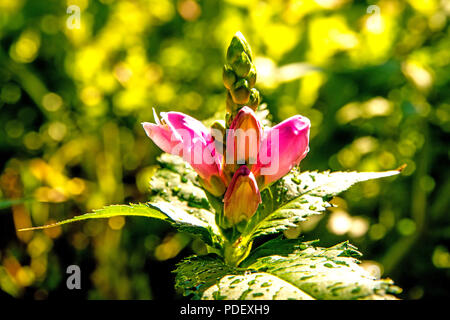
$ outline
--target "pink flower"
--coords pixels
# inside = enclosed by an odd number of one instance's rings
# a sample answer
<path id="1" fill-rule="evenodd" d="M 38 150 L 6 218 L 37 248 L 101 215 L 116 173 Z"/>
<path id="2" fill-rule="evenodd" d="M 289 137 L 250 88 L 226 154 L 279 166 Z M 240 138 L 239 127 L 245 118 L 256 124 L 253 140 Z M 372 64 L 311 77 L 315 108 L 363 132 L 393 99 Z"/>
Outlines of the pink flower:
<path id="1" fill-rule="evenodd" d="M 258 161 L 252 171 L 260 184 L 261 189 L 284 176 L 306 156 L 309 150 L 309 138 L 310 122 L 308 118 L 298 115 L 296 115 L 278 124 L 265 132 L 258 155 Z"/>
<path id="2" fill-rule="evenodd" d="M 243 164 L 235 173 L 230 183 L 224 196 L 224 215 L 232 226 L 242 221 L 250 219 L 256 211 L 261 201 L 261 197 L 256 180 L 252 172 Z"/>
<path id="3" fill-rule="evenodd" d="M 305 117 L 298 115 L 292 117 L 271 128 L 267 128 L 263 134 L 262 126 L 251 108 L 244 106 L 239 111 L 233 120 L 227 133 L 225 158 L 216 150 L 214 139 L 209 130 L 200 121 L 181 113 L 175 112 L 161 113 L 161 122 L 155 114 L 155 123 L 142 123 L 147 134 L 163 151 L 183 157 L 194 169 L 199 175 L 199 179 L 207 191 L 217 197 L 224 195 L 224 212 L 227 228 L 240 222 L 251 218 L 255 213 L 261 201 L 260 191 L 285 175 L 305 157 L 309 150 L 309 139 L 310 121 Z"/>
<path id="4" fill-rule="evenodd" d="M 227 158 L 226 160 L 227 164 L 255 164 L 257 159 L 258 152 L 262 135 L 262 130 L 261 125 L 254 112 L 251 108 L 245 106 L 239 110 L 239 111 L 233 120 L 228 131 L 227 138 L 227 148 L 226 152 Z"/>
<path id="5" fill-rule="evenodd" d="M 216 196 L 222 195 L 225 190 L 221 177 L 221 155 L 215 151 L 214 140 L 209 131 L 201 122 L 189 116 L 182 113 L 176 112 L 161 113 L 161 122 L 154 111 L 155 120 L 156 124 L 145 122 L 142 124 L 149 138 L 165 152 L 183 157 L 184 160 L 188 162 L 199 175 L 206 189 Z"/>

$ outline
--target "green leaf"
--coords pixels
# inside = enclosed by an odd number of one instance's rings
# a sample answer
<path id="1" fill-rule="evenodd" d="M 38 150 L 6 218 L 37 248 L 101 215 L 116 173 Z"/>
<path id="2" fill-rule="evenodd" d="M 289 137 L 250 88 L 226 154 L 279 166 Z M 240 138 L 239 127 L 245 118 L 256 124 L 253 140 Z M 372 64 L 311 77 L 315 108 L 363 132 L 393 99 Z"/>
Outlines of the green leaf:
<path id="1" fill-rule="evenodd" d="M 304 194 L 284 204 L 271 213 L 262 218 L 257 224 L 253 226 L 249 224 L 250 227 L 244 233 L 244 237 L 247 238 L 253 239 L 263 235 L 271 234 L 288 229 L 290 227 L 295 227 L 298 222 L 306 220 L 306 218 L 312 215 L 319 214 L 327 208 L 331 206 L 328 202 L 324 201 L 321 197 L 317 197 Z"/>
<path id="2" fill-rule="evenodd" d="M 280 278 L 264 272 L 260 272 L 256 273 L 247 273 L 240 275 L 227 275 L 221 278 L 217 284 L 212 286 L 204 292 L 202 299 L 207 300 L 292 300 L 313 300 L 312 297 L 288 282 Z"/>
<path id="3" fill-rule="evenodd" d="M 151 207 L 155 208 L 164 214 L 172 224 L 180 230 L 199 236 L 204 242 L 210 246 L 217 248 L 221 248 L 223 240 L 218 230 L 212 228 L 216 225 L 209 222 L 206 218 L 214 219 L 214 216 L 210 217 L 211 213 L 208 211 L 201 209 L 196 209 L 192 212 L 186 211 L 188 210 L 182 202 L 174 202 L 170 203 L 165 201 L 156 201 L 158 202 L 146 203 Z"/>
<path id="4" fill-rule="evenodd" d="M 140 216 L 159 219 L 165 220 L 169 218 L 160 211 L 145 204 L 131 204 L 129 205 L 113 205 L 105 207 L 101 209 L 94 210 L 94 212 L 81 215 L 55 223 L 42 226 L 21 229 L 18 231 L 24 231 L 44 229 L 70 223 L 89 219 L 108 218 L 116 216 Z"/>
<path id="5" fill-rule="evenodd" d="M 314 247 L 306 242 L 298 246 L 293 253 L 284 256 L 276 254 L 277 250 L 276 243 L 272 243 L 273 255 L 258 258 L 250 262 L 247 268 L 259 272 L 263 272 L 271 274 L 288 282 L 316 299 L 393 299 L 392 294 L 400 293 L 401 289 L 394 285 L 390 279 L 376 279 L 357 264 L 360 262 L 353 256 L 360 255 L 354 246 L 345 242 L 330 248 Z"/>
<path id="6" fill-rule="evenodd" d="M 209 211 L 211 208 L 204 192 L 199 186 L 197 180 L 197 174 L 181 158 L 167 154 L 163 154 L 159 159 L 162 169 L 158 170 L 151 180 L 152 192 L 151 201 L 144 204 L 116 205 L 112 205 L 89 213 L 48 225 L 23 229 L 19 231 L 43 229 L 78 221 L 89 219 L 108 218 L 116 216 L 141 216 L 165 220 L 172 224 L 180 230 L 199 236 L 207 244 L 216 248 L 221 248 L 222 242 L 222 238 L 218 229 L 215 223 L 215 216 L 213 212 Z"/>
<path id="7" fill-rule="evenodd" d="M 211 209 L 207 198 L 197 179 L 197 173 L 180 157 L 164 153 L 157 159 L 161 167 L 152 178 L 150 182 L 150 186 L 152 194 L 152 199 L 157 198 L 163 199 L 169 201 L 176 199 L 187 203 L 187 205 L 193 208 L 202 208 L 207 210 Z"/>
<path id="8" fill-rule="evenodd" d="M 175 284 L 175 288 L 182 290 L 184 295 L 193 295 L 194 298 L 199 299 L 202 295 L 204 291 L 215 284 L 217 280 L 230 273 L 243 273 L 243 271 L 225 264 L 221 258 L 214 254 L 210 254 L 202 256 L 192 256 L 185 259 L 177 264 L 177 269 L 173 272 L 176 273 Z"/>
<path id="9" fill-rule="evenodd" d="M 225 264 L 221 258 L 214 254 L 203 256 L 191 256 L 177 265 L 176 274 L 176 288 L 182 290 L 185 295 L 192 295 L 196 299 L 236 300 L 241 299 L 249 300 L 258 299 L 279 299 L 283 300 L 294 299 L 332 299 L 336 300 L 359 299 L 397 299 L 392 295 L 400 293 L 401 289 L 394 285 L 390 279 L 376 279 L 361 267 L 356 257 L 362 256 L 355 247 L 347 242 L 341 243 L 330 248 L 315 247 L 312 242 L 302 242 L 297 239 L 284 239 L 278 238 L 267 242 L 255 249 L 249 257 L 238 267 L 233 267 Z"/>
<path id="10" fill-rule="evenodd" d="M 327 201 L 332 197 L 345 190 L 358 182 L 395 175 L 399 173 L 399 169 L 385 172 L 312 172 L 304 172 L 300 173 L 296 170 L 294 170 L 262 193 L 264 205 L 261 205 L 256 214 L 248 224 L 243 234 L 243 240 L 249 242 L 253 239 L 260 236 L 279 232 L 293 226 L 310 216 L 321 213 L 331 206 Z"/>
<path id="11" fill-rule="evenodd" d="M 181 290 L 185 296 L 191 295 L 195 299 L 226 299 L 231 300 L 244 299 L 248 300 L 257 299 L 312 299 L 311 297 L 289 283 L 272 275 L 264 273 L 252 273 L 240 268 L 232 267 L 224 263 L 221 258 L 214 254 L 210 254 L 205 256 L 192 256 L 177 264 L 176 275 L 176 288 Z"/>
<path id="12" fill-rule="evenodd" d="M 300 194 L 308 194 L 313 196 L 326 197 L 332 197 L 346 190 L 356 183 L 369 180 L 392 176 L 400 173 L 402 169 L 381 172 L 329 172 L 331 171 L 319 172 L 315 171 L 311 172 L 308 171 L 299 173 L 296 169 L 279 181 L 281 185 L 276 188 L 288 188 L 286 195 L 285 193 L 286 200 L 282 199 L 280 200 L 285 201 Z"/>
<path id="13" fill-rule="evenodd" d="M 245 268 L 254 263 L 259 258 L 271 255 L 278 254 L 276 255 L 286 256 L 296 251 L 305 249 L 310 245 L 315 243 L 320 240 L 315 240 L 306 242 L 302 242 L 298 239 L 287 239 L 280 235 L 279 237 L 268 241 L 262 244 L 256 248 L 252 250 L 250 254 L 239 266 Z M 360 256 L 359 252 L 357 252 L 357 256 Z"/>
<path id="14" fill-rule="evenodd" d="M 183 210 L 210 225 L 214 229 L 219 231 L 215 223 L 215 215 L 214 210 L 211 206 L 205 193 L 198 181 L 196 172 L 186 163 L 180 157 L 167 154 L 162 154 L 158 160 L 162 168 L 155 173 L 150 182 L 150 186 L 152 194 L 151 198 L 151 202 L 157 202 L 161 203 L 165 201 L 183 209 Z"/>
<path id="15" fill-rule="evenodd" d="M 139 216 L 158 219 L 167 221 L 182 231 L 188 232 L 198 236 L 209 245 L 218 248 L 221 246 L 221 239 L 211 228 L 209 224 L 186 212 L 181 208 L 171 203 L 165 202 L 149 203 L 144 204 L 116 205 L 108 206 L 101 209 L 94 210 L 94 212 L 78 216 L 55 223 L 42 226 L 21 229 L 18 231 L 26 231 L 44 229 L 79 221 L 90 219 L 110 218 L 116 216 Z"/>
<path id="16" fill-rule="evenodd" d="M 199 184 L 197 173 L 180 157 L 164 153 L 157 159 L 161 167 L 155 174 L 150 181 L 150 186 L 152 194 L 151 199 L 151 205 L 156 206 L 173 219 L 180 223 L 191 221 L 190 225 L 195 225 L 202 226 L 203 229 L 194 228 L 185 224 L 177 224 L 184 231 L 197 234 L 209 245 L 219 248 L 222 242 L 219 229 L 215 222 L 215 213 L 204 191 Z"/>

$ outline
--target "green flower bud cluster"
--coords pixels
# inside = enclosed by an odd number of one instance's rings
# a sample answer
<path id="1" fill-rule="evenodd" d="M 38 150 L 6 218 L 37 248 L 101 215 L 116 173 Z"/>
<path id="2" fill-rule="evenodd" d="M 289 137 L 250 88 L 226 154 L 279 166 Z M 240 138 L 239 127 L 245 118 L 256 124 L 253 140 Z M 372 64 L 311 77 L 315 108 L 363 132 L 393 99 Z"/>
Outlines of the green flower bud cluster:
<path id="1" fill-rule="evenodd" d="M 226 100 L 227 112 L 227 124 L 228 126 L 237 113 L 244 105 L 256 110 L 260 102 L 260 95 L 258 90 L 254 88 L 256 81 L 256 69 L 253 63 L 252 53 L 250 47 L 241 32 L 237 32 L 232 39 L 227 51 L 227 64 L 224 65 L 223 72 L 223 82 L 228 91 Z"/>

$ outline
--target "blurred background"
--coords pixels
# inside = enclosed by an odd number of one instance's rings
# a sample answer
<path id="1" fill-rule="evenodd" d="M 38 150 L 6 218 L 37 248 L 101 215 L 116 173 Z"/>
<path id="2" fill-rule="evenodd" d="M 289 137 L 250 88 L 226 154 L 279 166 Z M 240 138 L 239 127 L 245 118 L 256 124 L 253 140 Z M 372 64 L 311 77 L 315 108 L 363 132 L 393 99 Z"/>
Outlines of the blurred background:
<path id="1" fill-rule="evenodd" d="M 184 299 L 173 288 L 175 262 L 191 254 L 206 252 L 201 242 L 175 230 L 165 223 L 137 217 L 87 221 L 40 231 L 18 233 L 16 229 L 50 223 L 111 204 L 145 201 L 149 196 L 148 182 L 156 167 L 156 158 L 161 151 L 144 135 L 140 122 L 153 121 L 152 106 L 159 111 L 176 110 L 204 120 L 225 107 L 225 89 L 221 82 L 226 49 L 234 33 L 240 29 L 253 48 L 258 74 L 257 86 L 276 123 L 295 114 L 307 115 L 312 121 L 310 152 L 302 164 L 302 170 L 345 170 L 374 171 L 389 170 L 407 164 L 401 176 L 358 184 L 334 200 L 339 207 L 285 232 L 287 237 L 302 237 L 306 240 L 321 239 L 318 245 L 329 246 L 348 239 L 363 252 L 363 266 L 376 276 L 391 277 L 404 290 L 400 297 L 404 299 L 448 298 L 450 285 L 449 220 L 450 178 L 449 165 L 450 97 L 450 0 L 408 0 L 353 1 L 343 0 L 292 1 L 100 0 L 0 0 L 0 297 L 36 299 L 58 298 L 103 299 Z M 82 290 L 68 290 L 66 286 L 66 268 L 73 264 L 81 266 Z"/>

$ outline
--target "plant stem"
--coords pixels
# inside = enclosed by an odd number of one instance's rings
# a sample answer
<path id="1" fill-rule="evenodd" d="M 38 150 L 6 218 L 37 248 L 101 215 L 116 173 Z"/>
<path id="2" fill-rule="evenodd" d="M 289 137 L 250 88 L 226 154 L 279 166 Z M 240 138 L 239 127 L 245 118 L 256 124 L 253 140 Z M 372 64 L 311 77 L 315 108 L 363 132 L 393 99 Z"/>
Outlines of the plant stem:
<path id="1" fill-rule="evenodd" d="M 241 262 L 249 255 L 252 245 L 252 243 L 245 243 L 241 241 L 243 239 L 240 237 L 233 243 L 227 241 L 225 244 L 224 249 L 224 258 L 226 263 L 232 266 L 238 266 L 240 262 Z"/>

